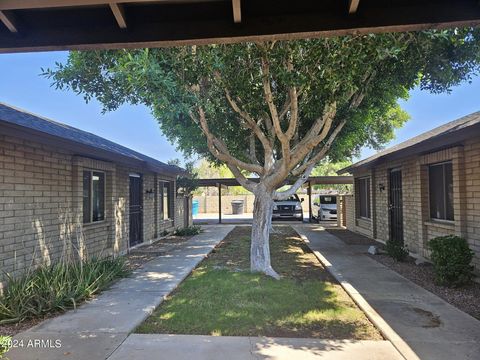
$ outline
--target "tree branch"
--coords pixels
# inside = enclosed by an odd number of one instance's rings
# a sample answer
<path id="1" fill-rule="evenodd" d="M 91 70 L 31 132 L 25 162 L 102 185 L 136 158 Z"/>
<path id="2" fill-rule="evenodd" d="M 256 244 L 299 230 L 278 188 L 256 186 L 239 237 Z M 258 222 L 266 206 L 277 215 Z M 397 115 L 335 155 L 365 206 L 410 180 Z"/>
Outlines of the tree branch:
<path id="1" fill-rule="evenodd" d="M 339 124 L 334 130 L 323 147 L 309 160 L 293 171 L 292 170 L 292 175 L 296 176 L 296 175 L 300 174 L 305 171 L 311 166 L 315 166 L 319 161 L 325 157 L 328 151 L 331 147 L 335 139 L 341 131 L 345 125 L 347 121 L 345 118 Z"/>
<path id="2" fill-rule="evenodd" d="M 288 138 L 282 130 L 278 113 L 273 97 L 270 80 L 270 71 L 268 61 L 264 53 L 261 60 L 262 79 L 264 91 L 265 99 L 267 103 L 270 113 L 275 133 L 280 142 L 282 150 L 282 157 L 289 162 L 290 156 L 290 146 Z"/>
<path id="3" fill-rule="evenodd" d="M 241 172 L 237 167 L 227 163 L 227 166 L 233 174 L 237 180 L 244 188 L 253 193 L 256 190 L 257 184 L 247 179 Z"/>
<path id="4" fill-rule="evenodd" d="M 198 107 L 199 117 L 200 118 L 196 119 L 191 112 L 190 115 L 193 121 L 199 124 L 203 132 L 207 138 L 207 145 L 211 153 L 219 160 L 245 170 L 256 173 L 260 175 L 263 174 L 263 170 L 262 166 L 246 163 L 238 159 L 231 155 L 223 141 L 214 136 L 210 131 L 207 123 L 205 114 L 202 107 Z"/>
<path id="5" fill-rule="evenodd" d="M 260 164 L 256 155 L 256 147 L 255 138 L 254 134 L 250 134 L 249 139 L 249 146 L 248 155 L 250 159 L 250 160 L 253 164 L 260 165 Z"/>
<path id="6" fill-rule="evenodd" d="M 272 148 L 269 141 L 261 129 L 253 118 L 245 111 L 240 108 L 236 101 L 232 98 L 228 89 L 224 87 L 224 91 L 228 102 L 233 110 L 246 122 L 246 126 L 251 129 L 260 141 L 266 152 L 271 152 Z"/>
<path id="7" fill-rule="evenodd" d="M 306 182 L 312 171 L 314 167 L 314 164 L 311 164 L 305 171 L 296 181 L 289 189 L 281 192 L 275 192 L 273 196 L 275 200 L 284 200 L 296 193 L 297 190 Z"/>
<path id="8" fill-rule="evenodd" d="M 293 169 L 302 159 L 319 144 L 325 139 L 329 132 L 334 118 L 336 114 L 336 102 L 326 104 L 324 110 L 323 115 L 316 120 L 315 123 L 304 138 L 294 147 L 293 152 L 291 165 L 289 170 Z"/>

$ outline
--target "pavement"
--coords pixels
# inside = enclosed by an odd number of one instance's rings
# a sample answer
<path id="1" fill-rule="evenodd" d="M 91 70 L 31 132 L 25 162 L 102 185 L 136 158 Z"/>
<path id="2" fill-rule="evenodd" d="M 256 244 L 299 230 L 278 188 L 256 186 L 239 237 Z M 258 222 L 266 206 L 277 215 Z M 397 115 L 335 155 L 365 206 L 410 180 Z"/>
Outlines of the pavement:
<path id="1" fill-rule="evenodd" d="M 15 346 L 6 355 L 10 360 L 49 359 L 47 360 L 66 359 L 96 360 L 108 358 L 137 326 L 145 320 L 164 299 L 195 267 L 235 227 L 231 225 L 204 226 L 202 233 L 193 237 L 181 247 L 176 248 L 164 255 L 154 259 L 132 273 L 130 277 L 122 279 L 94 299 L 85 303 L 76 310 L 69 311 L 62 315 L 45 321 L 27 331 L 16 335 L 13 342 Z"/>
<path id="2" fill-rule="evenodd" d="M 242 214 L 222 214 L 222 224 L 234 224 L 238 225 L 243 224 L 251 224 L 253 219 L 253 213 L 244 213 Z M 200 213 L 193 216 L 193 220 L 194 224 L 203 225 L 217 225 L 219 220 L 218 213 Z M 281 220 L 275 220 L 273 224 L 285 223 L 293 225 L 300 222 L 297 220 L 283 219 Z M 309 219 L 309 215 L 308 211 L 305 211 L 303 221 L 308 223 Z M 336 221 L 324 221 L 327 223 L 336 224 Z"/>
<path id="3" fill-rule="evenodd" d="M 403 359 L 396 351 L 390 342 L 386 341 L 321 340 L 317 339 L 289 338 L 241 337 L 217 336 L 179 335 L 133 334 L 116 350 L 109 360 L 139 360 L 143 359 L 176 360 L 257 360 L 264 359 L 287 360 L 315 360 L 319 359 L 338 360 L 399 360 Z"/>
<path id="4" fill-rule="evenodd" d="M 139 334 L 131 333 L 221 240 L 233 229 L 233 225 L 204 226 L 204 232 L 194 237 L 183 246 L 174 249 L 144 265 L 130 276 L 115 283 L 111 288 L 77 309 L 46 321 L 27 331 L 17 335 L 14 342 L 17 346 L 6 354 L 10 360 L 50 359 L 129 360 L 133 359 L 204 360 L 229 359 L 268 359 L 289 360 L 302 359 L 408 360 L 416 358 L 431 360 L 456 359 L 477 359 L 480 352 L 480 322 L 459 310 L 365 255 L 366 246 L 349 246 L 324 230 L 322 225 L 299 224 L 294 226 L 321 260 L 380 330 L 389 341 L 366 341 L 287 338 L 201 336 L 197 335 Z"/>
<path id="5" fill-rule="evenodd" d="M 429 360 L 474 359 L 480 359 L 480 321 L 461 311 L 430 292 L 415 284 L 366 255 L 367 246 L 355 246 L 347 245 L 319 225 L 304 225 L 295 226 L 296 231 L 307 238 L 307 242 L 310 247 L 328 268 L 353 295 L 358 294 L 381 318 L 399 337 L 398 342 L 404 342 L 421 359 Z"/>

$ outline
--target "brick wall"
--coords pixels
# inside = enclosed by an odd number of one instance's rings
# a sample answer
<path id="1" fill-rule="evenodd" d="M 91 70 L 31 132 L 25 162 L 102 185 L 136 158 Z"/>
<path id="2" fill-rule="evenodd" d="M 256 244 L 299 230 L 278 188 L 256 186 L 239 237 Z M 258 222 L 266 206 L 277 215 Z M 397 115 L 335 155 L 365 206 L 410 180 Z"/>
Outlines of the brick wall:
<path id="1" fill-rule="evenodd" d="M 79 157 L 63 150 L 9 136 L 0 135 L 0 273 L 7 272 L 14 276 L 21 274 L 25 269 L 42 264 L 50 264 L 63 258 L 73 256 L 82 258 L 124 253 L 128 250 L 129 224 L 129 174 L 133 172 L 142 173 L 141 169 L 130 168 L 117 164 Z M 84 169 L 104 171 L 106 175 L 105 221 L 89 224 L 83 224 L 82 201 L 83 184 L 82 179 Z M 156 181 L 161 175 L 143 171 L 144 187 L 143 193 L 144 215 L 144 241 L 148 243 L 155 239 L 162 230 L 173 230 L 174 219 L 165 221 L 158 218 L 157 194 L 148 195 L 145 190 L 153 188 L 156 192 Z M 172 186 L 172 207 L 175 207 L 175 186 Z M 173 181 L 172 176 L 163 178 Z"/>
<path id="2" fill-rule="evenodd" d="M 400 168 L 402 172 L 402 192 L 404 241 L 411 253 L 420 255 L 429 258 L 429 252 L 426 245 L 429 240 L 435 237 L 453 234 L 466 238 L 475 255 L 473 263 L 477 272 L 480 272 L 480 142 L 474 138 L 467 141 L 462 145 L 427 154 L 410 157 L 379 165 L 369 172 L 355 172 L 354 177 L 361 177 L 370 174 L 372 187 L 372 219 L 371 223 L 355 216 L 355 201 L 347 199 L 347 226 L 350 230 L 362 233 L 383 242 L 389 239 L 390 222 L 388 209 L 389 203 L 389 171 L 393 168 Z M 453 169 L 454 216 L 455 220 L 451 222 L 430 220 L 429 210 L 428 165 L 437 163 L 451 160 Z"/>

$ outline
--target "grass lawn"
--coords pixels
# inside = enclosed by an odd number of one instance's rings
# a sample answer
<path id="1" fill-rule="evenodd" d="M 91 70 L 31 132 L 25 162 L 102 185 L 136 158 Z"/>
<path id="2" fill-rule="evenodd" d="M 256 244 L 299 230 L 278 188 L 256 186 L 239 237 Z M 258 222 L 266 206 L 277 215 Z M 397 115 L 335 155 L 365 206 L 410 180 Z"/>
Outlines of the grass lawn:
<path id="1" fill-rule="evenodd" d="M 136 333 L 155 333 L 248 336 L 305 337 L 341 339 L 382 339 L 379 333 L 341 287 L 327 272 L 293 229 L 289 226 L 275 226 L 275 233 L 271 235 L 271 251 L 273 268 L 283 277 L 279 281 L 266 276 L 249 272 L 250 226 L 237 226 L 192 273 L 155 311 L 145 322 L 136 329 Z"/>

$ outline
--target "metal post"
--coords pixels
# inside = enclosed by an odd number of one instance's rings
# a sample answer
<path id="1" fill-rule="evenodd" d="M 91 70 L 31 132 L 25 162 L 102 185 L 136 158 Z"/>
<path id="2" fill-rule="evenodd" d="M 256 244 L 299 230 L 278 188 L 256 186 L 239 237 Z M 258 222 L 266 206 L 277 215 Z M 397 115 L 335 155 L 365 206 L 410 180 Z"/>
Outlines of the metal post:
<path id="1" fill-rule="evenodd" d="M 307 189 L 308 194 L 309 216 L 309 222 L 312 222 L 313 218 L 312 214 L 312 210 L 311 193 L 311 183 L 309 180 L 308 185 L 308 191 Z"/>
<path id="2" fill-rule="evenodd" d="M 218 200 L 219 214 L 218 212 L 219 224 L 223 223 L 222 222 L 222 206 L 221 195 L 221 191 L 222 187 L 220 183 L 218 183 Z"/>

